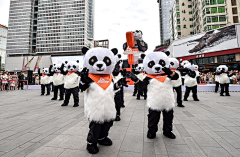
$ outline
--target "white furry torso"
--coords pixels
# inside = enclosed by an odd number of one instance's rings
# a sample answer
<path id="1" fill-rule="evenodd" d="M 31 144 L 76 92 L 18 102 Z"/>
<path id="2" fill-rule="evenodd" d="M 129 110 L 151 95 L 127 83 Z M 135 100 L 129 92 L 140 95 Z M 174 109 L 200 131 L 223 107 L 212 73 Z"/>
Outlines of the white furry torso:
<path id="1" fill-rule="evenodd" d="M 50 84 L 50 77 L 48 76 L 43 76 L 45 77 L 41 76 L 41 84 L 45 84 L 43 85 L 48 84 Z"/>
<path id="2" fill-rule="evenodd" d="M 147 106 L 152 109 L 155 110 L 161 111 L 162 110 L 167 110 L 167 111 L 175 107 L 175 101 L 172 86 L 171 81 L 169 78 L 165 78 L 167 79 L 163 82 L 161 82 L 155 79 L 151 79 L 148 86 Z"/>
<path id="3" fill-rule="evenodd" d="M 59 73 L 57 76 L 56 72 L 53 76 L 53 82 L 54 86 L 56 86 L 64 84 L 64 75 Z"/>
<path id="4" fill-rule="evenodd" d="M 84 98 L 84 108 L 85 116 L 91 121 L 102 123 L 106 121 L 114 120 L 116 115 L 116 111 L 115 107 L 114 96 L 113 82 L 110 84 L 106 90 L 102 89 L 99 85 L 94 82 L 92 83 L 91 83 L 89 88 L 86 90 Z"/>
<path id="5" fill-rule="evenodd" d="M 221 84 L 225 84 L 230 83 L 230 80 L 227 74 L 228 73 L 222 74 L 224 73 L 220 74 L 218 80 L 219 78 L 219 83 Z"/>
<path id="6" fill-rule="evenodd" d="M 75 73 L 68 75 L 65 76 L 64 88 L 68 89 L 77 87 L 78 85 L 79 87 L 80 77 Z"/>
<path id="7" fill-rule="evenodd" d="M 138 79 L 142 81 L 144 80 L 144 79 L 147 75 L 143 73 L 139 73 L 137 76 Z"/>
<path id="8" fill-rule="evenodd" d="M 116 76 L 113 76 L 114 83 L 116 83 L 122 78 L 124 77 L 120 74 L 122 73 L 120 73 Z M 114 91 L 116 93 L 121 90 L 120 87 L 119 89 Z"/>
<path id="9" fill-rule="evenodd" d="M 197 80 L 196 77 L 198 76 L 193 77 L 195 78 L 190 77 L 187 73 L 185 76 L 184 85 L 187 87 L 192 87 L 197 85 Z"/>
<path id="10" fill-rule="evenodd" d="M 180 72 L 178 70 L 174 71 L 179 75 L 179 78 L 176 80 L 172 80 L 172 86 L 174 87 L 178 87 L 182 85 L 182 81 Z"/>
<path id="11" fill-rule="evenodd" d="M 53 82 L 53 76 L 49 76 L 50 78 L 50 83 Z"/>

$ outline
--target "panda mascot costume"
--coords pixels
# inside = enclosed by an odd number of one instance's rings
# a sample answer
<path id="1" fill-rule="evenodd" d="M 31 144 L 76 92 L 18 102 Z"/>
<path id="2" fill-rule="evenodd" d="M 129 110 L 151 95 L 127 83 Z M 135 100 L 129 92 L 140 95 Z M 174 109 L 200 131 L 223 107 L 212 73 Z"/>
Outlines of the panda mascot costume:
<path id="1" fill-rule="evenodd" d="M 235 74 L 233 73 L 234 74 L 229 74 L 228 71 L 228 67 L 225 65 L 219 65 L 221 66 L 217 67 L 217 71 L 216 75 L 218 75 L 219 82 L 221 89 L 220 96 L 224 96 L 223 94 L 225 91 L 225 96 L 230 96 L 229 91 L 230 78 L 228 77 L 231 77 Z"/>
<path id="2" fill-rule="evenodd" d="M 101 145 L 108 146 L 112 145 L 112 141 L 108 137 L 109 131 L 113 124 L 113 120 L 115 120 L 116 116 L 116 112 L 114 100 L 114 90 L 117 90 L 121 84 L 121 80 L 114 84 L 112 74 L 114 68 L 116 63 L 116 59 L 114 55 L 118 54 L 117 53 L 117 49 L 112 49 L 112 51 L 108 49 L 104 48 L 95 48 L 89 49 L 83 46 L 82 53 L 85 54 L 84 61 L 84 67 L 85 67 L 81 73 L 81 78 L 80 87 L 81 91 L 85 91 L 84 102 L 84 109 L 85 115 L 88 119 L 90 124 L 89 125 L 89 131 L 87 139 L 87 149 L 90 154 L 96 154 L 100 151 L 97 146 L 97 143 Z"/>
<path id="3" fill-rule="evenodd" d="M 122 86 L 122 87 L 124 87 L 123 86 L 128 87 L 128 85 L 123 83 L 128 81 L 126 81 L 126 77 L 125 79 L 122 74 L 122 70 L 120 70 L 122 67 L 122 60 L 120 60 L 121 56 L 119 53 L 117 56 L 116 54 L 116 64 L 114 69 L 112 73 L 113 77 L 113 81 L 115 82 L 122 81 Z M 122 89 L 121 87 L 117 90 L 115 90 L 114 100 L 115 102 L 115 106 L 117 113 L 116 111 L 116 116 L 115 121 L 119 121 L 121 120 L 120 116 L 121 112 L 120 111 L 121 107 L 125 107 L 124 104 L 124 95 L 123 88 Z M 117 50 L 116 48 L 115 50 Z"/>
<path id="4" fill-rule="evenodd" d="M 40 72 L 40 68 L 38 69 L 38 73 L 40 77 L 41 87 L 41 95 L 44 95 L 45 93 L 45 86 L 47 89 L 47 94 L 45 95 L 50 95 L 50 73 L 52 66 L 51 64 L 49 68 L 43 68 L 43 73 Z"/>
<path id="5" fill-rule="evenodd" d="M 185 65 L 190 64 L 192 64 L 187 60 L 185 60 L 181 62 L 181 67 L 178 68 L 178 69 L 181 73 L 181 78 L 182 76 L 181 80 L 182 78 L 182 85 L 184 85 L 185 75 L 186 75 L 188 71 L 184 68 Z"/>
<path id="6" fill-rule="evenodd" d="M 193 96 L 192 94 L 194 101 L 199 101 L 198 97 L 197 96 L 197 78 L 196 73 L 194 69 L 194 66 L 190 64 L 186 64 L 184 67 L 186 70 L 187 71 L 185 77 L 184 82 L 184 86 L 185 84 L 186 89 L 184 97 L 184 101 L 188 101 L 187 99 L 190 93 L 191 90 L 193 94 Z"/>
<path id="7" fill-rule="evenodd" d="M 55 64 L 54 63 L 53 68 L 51 72 L 51 74 L 53 78 L 54 94 L 53 98 L 50 100 L 57 100 L 58 94 L 58 89 L 60 92 L 60 99 L 58 100 L 62 101 L 60 100 L 64 100 L 64 76 L 61 72 L 61 68 L 62 68 L 64 67 L 60 64 Z"/>
<path id="8" fill-rule="evenodd" d="M 143 60 L 144 69 L 148 75 L 143 79 L 144 85 L 147 85 L 147 105 L 149 109 L 148 120 L 148 130 L 147 137 L 151 139 L 155 138 L 158 130 L 158 125 L 160 118 L 161 111 L 163 114 L 163 135 L 169 138 L 174 139 L 177 137 L 172 133 L 173 113 L 173 109 L 175 105 L 174 95 L 172 87 L 172 80 L 176 80 L 180 77 L 177 73 L 173 72 L 169 69 L 169 58 L 165 53 L 161 52 L 151 52 L 145 56 L 144 54 L 140 55 Z M 131 74 L 131 79 L 136 82 L 140 82 L 135 75 Z"/>
<path id="9" fill-rule="evenodd" d="M 74 103 L 73 107 L 78 107 L 79 105 L 79 93 L 80 73 L 78 70 L 79 70 L 79 61 L 77 60 L 78 61 L 74 61 L 64 62 L 67 64 L 65 65 L 67 70 L 68 71 L 64 71 L 64 64 L 62 64 L 61 72 L 64 76 L 65 75 L 64 81 L 65 95 L 64 103 L 60 106 L 68 106 L 68 105 L 70 98 L 71 94 L 73 94 Z"/>
<path id="10" fill-rule="evenodd" d="M 177 103 L 178 105 L 176 106 L 181 107 L 185 107 L 182 103 L 182 85 L 181 74 L 179 70 L 177 69 L 179 66 L 179 61 L 175 58 L 169 58 L 170 64 L 170 69 L 179 75 L 179 78 L 176 80 L 172 80 L 172 85 L 174 90 L 176 91 L 177 95 Z"/>
<path id="11" fill-rule="evenodd" d="M 198 70 L 198 65 L 194 65 L 193 63 L 193 65 L 196 75 L 197 83 L 200 83 L 200 72 Z"/>
<path id="12" fill-rule="evenodd" d="M 137 98 L 135 99 L 140 100 L 140 96 L 143 96 L 145 101 L 147 97 L 147 92 L 145 88 L 144 89 L 145 85 L 143 85 L 140 83 L 135 83 L 134 87 L 136 91 L 137 95 Z M 142 82 L 147 75 L 145 73 L 143 64 L 138 64 L 135 69 L 135 72 L 134 72 L 138 79 L 138 80 Z"/>

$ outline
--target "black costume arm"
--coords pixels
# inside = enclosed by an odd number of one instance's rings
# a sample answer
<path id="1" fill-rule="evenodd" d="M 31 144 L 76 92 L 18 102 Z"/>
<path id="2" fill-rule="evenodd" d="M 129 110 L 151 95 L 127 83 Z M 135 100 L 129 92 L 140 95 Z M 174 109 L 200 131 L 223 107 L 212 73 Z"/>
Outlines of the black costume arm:
<path id="1" fill-rule="evenodd" d="M 176 73 L 172 76 L 170 75 L 168 75 L 168 79 L 169 78 L 172 80 L 177 80 L 179 77 L 178 73 L 174 72 Z"/>
<path id="2" fill-rule="evenodd" d="M 194 71 L 190 71 L 187 73 L 190 77 L 195 78 L 196 76 L 196 72 Z"/>
<path id="3" fill-rule="evenodd" d="M 82 81 L 82 77 L 79 84 L 79 88 L 81 89 L 81 93 L 82 92 L 88 89 L 90 85 L 93 81 L 92 79 L 91 82 L 83 83 Z"/>
<path id="4" fill-rule="evenodd" d="M 42 76 L 42 73 L 40 73 L 40 69 L 39 67 L 38 72 L 39 76 Z"/>
<path id="5" fill-rule="evenodd" d="M 68 71 L 64 71 L 63 68 L 64 70 L 64 64 L 62 64 L 60 68 L 60 73 L 64 75 L 67 75 Z"/>
<path id="6" fill-rule="evenodd" d="M 221 75 L 223 73 L 221 72 L 216 72 L 216 75 Z"/>
<path id="7" fill-rule="evenodd" d="M 228 73 L 227 72 L 228 77 L 232 77 L 232 76 L 236 74 L 234 73 L 230 74 Z"/>

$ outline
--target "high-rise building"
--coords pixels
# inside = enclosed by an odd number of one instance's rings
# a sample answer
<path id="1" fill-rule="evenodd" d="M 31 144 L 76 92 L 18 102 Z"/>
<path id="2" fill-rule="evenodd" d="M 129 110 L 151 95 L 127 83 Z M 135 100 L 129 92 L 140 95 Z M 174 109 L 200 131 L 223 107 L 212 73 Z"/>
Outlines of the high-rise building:
<path id="1" fill-rule="evenodd" d="M 8 27 L 5 26 L 0 24 L 0 58 L 1 56 L 0 65 L 0 70 L 1 68 L 4 69 L 5 65 L 6 49 L 7 41 L 7 37 Z"/>
<path id="2" fill-rule="evenodd" d="M 240 23 L 240 18 L 239 14 L 240 10 L 240 1 L 236 0 L 176 0 L 176 1 L 172 9 L 173 10 L 170 22 L 171 30 L 171 40 L 175 40 L 186 36 L 187 34 L 183 36 L 182 35 L 182 25 L 180 26 L 181 23 L 184 23 L 183 19 L 181 18 L 183 14 L 185 16 L 181 10 L 182 6 L 180 5 L 184 3 L 188 4 L 189 8 L 191 4 L 191 6 L 186 13 L 187 14 L 188 13 L 189 17 L 192 21 L 192 28 L 189 35 L 196 34 L 206 31 L 208 31 L 236 23 Z M 178 14 L 177 10 L 180 9 Z M 175 23 L 179 23 L 179 25 L 177 24 Z"/>
<path id="3" fill-rule="evenodd" d="M 7 55 L 30 54 L 28 55 L 35 54 L 33 55 L 42 54 L 52 54 L 56 53 L 61 54 L 75 54 L 80 52 L 83 46 L 93 47 L 94 29 L 94 0 L 11 0 L 10 4 L 9 19 L 9 28 L 7 44 Z"/>
<path id="4" fill-rule="evenodd" d="M 193 34 L 193 27 L 192 8 L 192 2 L 188 0 L 178 0 L 174 2 L 173 7 L 170 12 L 170 41 L 171 41 L 184 37 L 186 37 Z"/>
<path id="5" fill-rule="evenodd" d="M 159 11 L 160 27 L 160 40 L 161 44 L 163 44 L 167 41 L 166 40 L 170 39 L 170 27 L 169 23 L 170 11 L 172 8 L 173 4 L 175 0 L 160 0 L 156 1 L 159 3 Z"/>

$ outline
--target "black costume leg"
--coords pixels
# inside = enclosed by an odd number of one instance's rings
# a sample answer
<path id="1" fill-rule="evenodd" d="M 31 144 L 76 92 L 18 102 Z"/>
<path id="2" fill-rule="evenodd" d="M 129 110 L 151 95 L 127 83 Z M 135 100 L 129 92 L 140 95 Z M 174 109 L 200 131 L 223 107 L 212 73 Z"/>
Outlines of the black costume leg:
<path id="1" fill-rule="evenodd" d="M 63 98 L 64 94 L 64 85 L 59 85 L 58 87 L 60 91 L 60 100 L 61 100 L 65 99 Z"/>
<path id="2" fill-rule="evenodd" d="M 89 127 L 89 131 L 87 139 L 87 142 L 91 144 L 96 144 L 99 138 L 99 137 L 101 130 L 101 126 L 102 128 L 101 124 L 96 123 L 92 121 L 91 123 L 90 121 Z"/>
<path id="3" fill-rule="evenodd" d="M 71 94 L 71 89 L 66 89 L 65 96 L 64 104 L 67 105 L 68 105 Z"/>
<path id="4" fill-rule="evenodd" d="M 120 89 L 121 97 L 121 107 L 125 107 L 124 104 L 124 88 L 123 85 Z"/>
<path id="5" fill-rule="evenodd" d="M 216 92 L 218 92 L 219 84 L 219 82 L 216 82 L 215 91 Z"/>
<path id="6" fill-rule="evenodd" d="M 184 85 L 184 82 L 185 78 L 182 78 L 182 85 Z"/>
<path id="7" fill-rule="evenodd" d="M 149 108 L 148 121 L 148 131 L 154 133 L 156 133 L 158 130 L 158 125 L 160 118 L 161 111 L 156 111 Z"/>
<path id="8" fill-rule="evenodd" d="M 163 115 L 163 132 L 171 132 L 172 130 L 173 116 L 174 118 L 173 113 L 173 109 L 172 109 L 168 111 L 165 111 L 167 110 L 162 111 Z"/>
<path id="9" fill-rule="evenodd" d="M 46 85 L 47 91 L 47 95 L 50 95 L 50 84 L 48 84 Z"/>
<path id="10" fill-rule="evenodd" d="M 45 93 L 45 85 L 43 84 L 41 84 L 41 95 L 44 95 Z"/>
<path id="11" fill-rule="evenodd" d="M 194 100 L 198 100 L 197 93 L 197 85 L 193 87 L 192 88 L 193 98 Z"/>
<path id="12" fill-rule="evenodd" d="M 224 84 L 220 84 L 221 90 L 220 95 L 223 96 L 224 90 L 224 86 L 225 88 Z"/>
<path id="13" fill-rule="evenodd" d="M 177 95 L 177 104 L 181 106 L 182 104 L 182 91 L 181 86 L 177 87 L 173 87 L 173 89 L 176 91 Z"/>
<path id="14" fill-rule="evenodd" d="M 23 81 L 20 81 L 20 86 L 23 91 Z"/>
<path id="15" fill-rule="evenodd" d="M 100 140 L 107 137 L 110 129 L 113 125 L 113 121 L 109 121 L 111 122 L 105 122 L 102 124 L 100 134 L 98 139 Z"/>
<path id="16" fill-rule="evenodd" d="M 226 96 L 230 96 L 229 91 L 229 84 L 225 84 L 225 92 Z"/>
<path id="17" fill-rule="evenodd" d="M 121 94 L 119 90 L 116 94 L 115 92 L 114 100 L 115 102 L 116 114 L 118 116 L 120 116 L 121 100 Z"/>
<path id="18" fill-rule="evenodd" d="M 135 83 L 134 86 L 134 90 L 133 95 L 134 97 L 137 93 L 137 89 Z"/>
<path id="19" fill-rule="evenodd" d="M 74 107 L 80 106 L 79 105 L 79 87 L 78 86 L 72 89 L 71 90 L 72 94 L 73 92 L 74 103 Z"/>
<path id="20" fill-rule="evenodd" d="M 142 94 L 142 91 L 138 89 L 137 90 L 137 98 L 139 101 Z"/>
<path id="21" fill-rule="evenodd" d="M 190 89 L 190 87 L 186 87 L 185 95 L 184 96 L 184 100 L 188 100 L 187 99 L 189 95 L 191 87 Z"/>
<path id="22" fill-rule="evenodd" d="M 57 99 L 58 94 L 58 90 L 59 86 L 55 86 L 54 91 L 54 95 L 53 99 Z"/>

